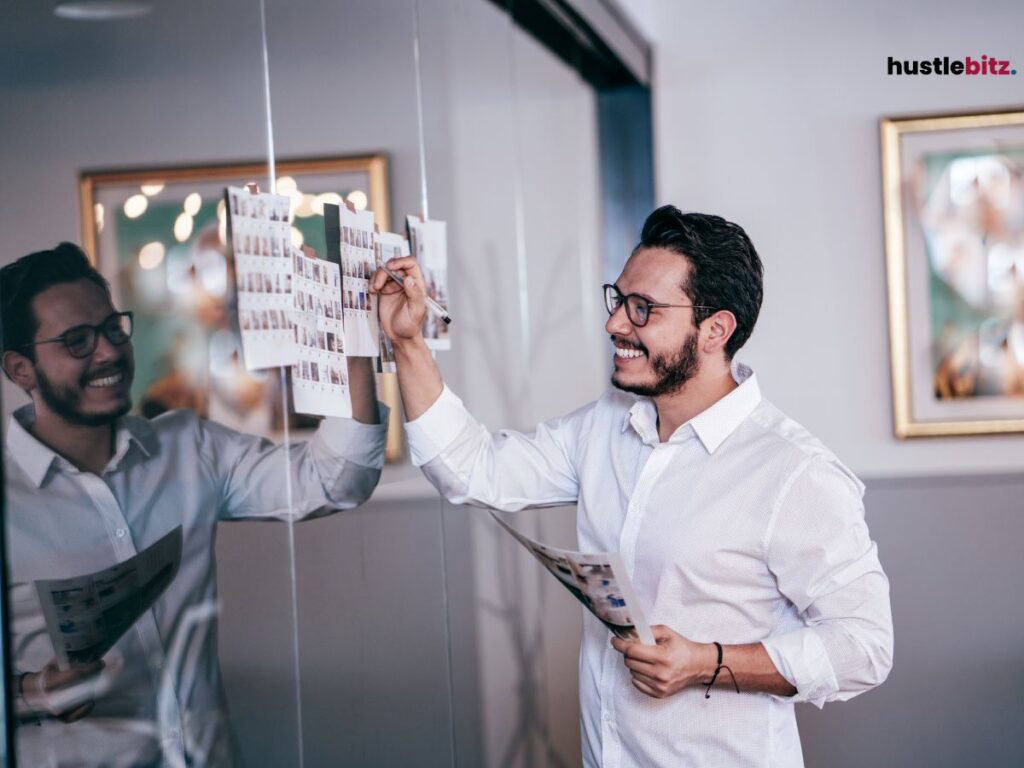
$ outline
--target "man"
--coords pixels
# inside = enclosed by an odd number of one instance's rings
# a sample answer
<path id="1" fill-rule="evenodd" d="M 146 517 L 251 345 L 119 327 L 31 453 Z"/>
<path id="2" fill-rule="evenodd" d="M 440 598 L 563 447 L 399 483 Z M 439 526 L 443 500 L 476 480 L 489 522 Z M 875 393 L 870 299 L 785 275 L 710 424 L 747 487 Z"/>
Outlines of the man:
<path id="1" fill-rule="evenodd" d="M 507 431 L 491 436 L 443 383 L 419 334 L 424 315 L 424 282 L 414 259 L 393 259 L 387 266 L 406 275 L 403 289 L 379 272 L 374 278 L 383 327 L 393 342 L 413 458 L 449 500 L 512 510 L 535 506 L 578 503 L 578 544 L 583 551 L 620 551 L 658 642 L 654 647 L 613 639 L 597 619 L 585 618 L 579 672 L 583 758 L 587 766 L 800 766 L 802 761 L 793 703 L 844 700 L 883 682 L 892 664 L 892 630 L 887 581 L 864 522 L 861 484 L 820 442 L 762 398 L 752 370 L 732 360 L 754 329 L 762 298 L 762 265 L 743 229 L 716 216 L 685 214 L 668 205 L 653 212 L 615 285 L 605 286 L 608 331 L 614 346 L 613 391 L 567 416 L 540 425 L 533 436 Z"/>
<path id="2" fill-rule="evenodd" d="M 285 448 L 202 419 L 183 409 L 149 420 L 128 415 L 133 374 L 132 315 L 114 309 L 108 284 L 76 246 L 65 242 L 52 251 L 35 252 L 0 270 L 5 374 L 32 399 L 12 415 L 6 439 L 7 526 L 16 692 L 21 726 L 16 733 L 20 765 L 229 765 L 234 762 L 216 653 L 214 538 L 217 521 L 252 518 L 304 519 L 365 502 L 376 485 L 383 462 L 384 425 L 375 400 L 371 359 L 349 359 L 354 420 L 326 419 L 310 442 Z M 183 539 L 181 568 L 167 590 L 108 653 L 102 664 L 58 670 L 33 581 L 85 575 L 130 558 L 180 525 Z M 68 701 L 68 688 L 86 691 Z"/>

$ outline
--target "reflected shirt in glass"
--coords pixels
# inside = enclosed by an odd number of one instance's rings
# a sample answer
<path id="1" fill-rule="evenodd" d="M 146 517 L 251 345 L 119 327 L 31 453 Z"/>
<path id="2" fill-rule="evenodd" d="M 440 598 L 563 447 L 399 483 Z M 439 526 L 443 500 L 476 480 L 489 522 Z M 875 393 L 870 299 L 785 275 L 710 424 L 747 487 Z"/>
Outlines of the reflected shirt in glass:
<path id="1" fill-rule="evenodd" d="M 83 720 L 69 724 L 48 716 L 22 711 L 16 737 L 20 765 L 185 765 L 185 758 L 208 765 L 231 765 L 234 761 L 218 661 L 214 547 L 216 523 L 223 520 L 289 519 L 286 471 L 291 475 L 294 517 L 302 519 L 356 506 L 367 499 L 377 484 L 384 459 L 386 408 L 380 425 L 364 425 L 350 419 L 325 419 L 310 441 L 291 445 L 287 464 L 284 448 L 262 438 L 239 433 L 180 409 L 150 420 L 128 415 L 117 422 L 115 454 L 101 475 L 82 472 L 30 435 L 33 407 L 25 405 L 10 418 L 6 443 L 7 523 L 13 628 L 12 651 L 16 673 L 40 671 L 54 656 L 33 581 L 92 573 L 133 556 L 179 525 L 183 527 L 182 563 L 175 579 L 160 598 L 104 658 L 113 685 Z"/>
<path id="2" fill-rule="evenodd" d="M 531 436 L 508 430 L 493 435 L 475 420 L 447 387 L 428 411 L 406 426 L 413 459 L 449 500 L 510 510 L 577 503 L 577 546 L 584 552 L 620 551 L 647 618 L 697 642 L 762 643 L 776 668 L 799 691 L 791 698 L 718 688 L 705 700 L 703 687 L 688 688 L 659 701 L 635 689 L 621 655 L 611 647 L 608 629 L 585 613 L 579 665 L 580 711 L 584 764 L 609 768 L 661 765 L 742 766 L 799 766 L 803 763 L 793 703 L 846 700 L 884 681 L 891 665 L 893 636 L 888 583 L 864 520 L 863 485 L 829 450 L 762 397 L 753 371 L 737 363 L 732 370 L 738 387 L 660 442 L 654 402 L 615 390 L 567 416 L 541 424 Z"/>

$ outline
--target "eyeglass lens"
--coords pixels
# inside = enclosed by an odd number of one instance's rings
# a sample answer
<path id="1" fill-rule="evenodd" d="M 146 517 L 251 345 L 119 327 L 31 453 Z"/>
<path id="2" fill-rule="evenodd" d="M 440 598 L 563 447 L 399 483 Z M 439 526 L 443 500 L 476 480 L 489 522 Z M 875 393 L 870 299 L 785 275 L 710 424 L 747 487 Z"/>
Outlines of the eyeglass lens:
<path id="1" fill-rule="evenodd" d="M 609 314 L 614 314 L 625 299 L 627 316 L 634 325 L 641 327 L 647 323 L 650 308 L 648 302 L 641 297 L 635 295 L 623 296 L 613 285 L 607 285 L 604 290 L 606 307 Z"/>
<path id="2" fill-rule="evenodd" d="M 97 328 L 90 326 L 81 326 L 69 330 L 65 336 L 65 343 L 70 353 L 74 356 L 82 357 L 91 354 L 95 349 L 97 341 Z M 114 315 L 102 324 L 99 329 L 111 344 L 117 345 L 124 344 L 130 338 L 132 331 L 132 320 L 130 314 Z"/>

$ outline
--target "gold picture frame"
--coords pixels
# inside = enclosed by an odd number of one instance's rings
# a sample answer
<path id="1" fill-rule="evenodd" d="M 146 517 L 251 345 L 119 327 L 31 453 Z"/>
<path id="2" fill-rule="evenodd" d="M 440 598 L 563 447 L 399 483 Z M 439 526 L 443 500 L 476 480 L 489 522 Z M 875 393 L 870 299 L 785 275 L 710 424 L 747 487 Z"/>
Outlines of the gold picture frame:
<path id="1" fill-rule="evenodd" d="M 254 182 L 266 186 L 268 164 L 256 161 L 202 165 L 82 171 L 79 178 L 80 219 L 83 248 L 110 283 L 117 301 L 136 310 L 137 340 L 137 381 L 132 393 L 144 414 L 158 413 L 163 397 L 168 407 L 186 406 L 223 421 L 246 431 L 271 435 L 280 430 L 280 390 L 273 377 L 249 377 L 237 365 L 232 368 L 233 388 L 213 386 L 214 340 L 220 344 L 229 325 L 230 292 L 224 278 L 229 269 L 224 236 L 223 188 Z M 370 208 L 382 230 L 390 229 L 390 206 L 387 155 L 371 154 L 281 160 L 275 163 L 279 193 L 292 195 L 295 237 L 325 255 L 322 203 L 354 198 L 357 206 Z M 404 454 L 401 408 L 395 374 L 378 374 L 379 397 L 392 409 L 386 444 L 387 462 L 399 462 Z M 168 363 L 169 347 L 203 340 L 206 331 L 210 373 Z M 187 312 L 182 310 L 169 287 L 183 283 L 199 285 L 186 300 Z M 289 425 L 301 430 L 315 421 L 292 413 Z M 197 259 L 210 261 L 210 273 L 196 277 Z M 223 267 L 215 253 L 223 254 Z M 261 419 L 258 408 L 268 411 Z"/>
<path id="2" fill-rule="evenodd" d="M 978 113 L 924 115 L 881 119 L 880 126 L 894 430 L 898 438 L 1024 433 L 1024 109 Z"/>

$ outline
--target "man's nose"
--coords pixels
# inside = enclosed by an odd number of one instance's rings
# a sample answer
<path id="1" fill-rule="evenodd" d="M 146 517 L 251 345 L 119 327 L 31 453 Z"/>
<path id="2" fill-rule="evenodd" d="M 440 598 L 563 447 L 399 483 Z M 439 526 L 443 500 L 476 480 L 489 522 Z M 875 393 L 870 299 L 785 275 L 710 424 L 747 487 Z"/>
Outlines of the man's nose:
<path id="1" fill-rule="evenodd" d="M 621 304 L 609 317 L 605 326 L 607 333 L 622 336 L 627 336 L 632 333 L 633 327 L 627 316 L 625 305 Z"/>
<path id="2" fill-rule="evenodd" d="M 129 351 L 131 342 L 127 341 L 123 344 L 115 345 L 102 333 L 98 333 L 97 336 L 96 346 L 92 355 L 94 362 L 108 362 L 118 360 L 125 356 Z"/>

